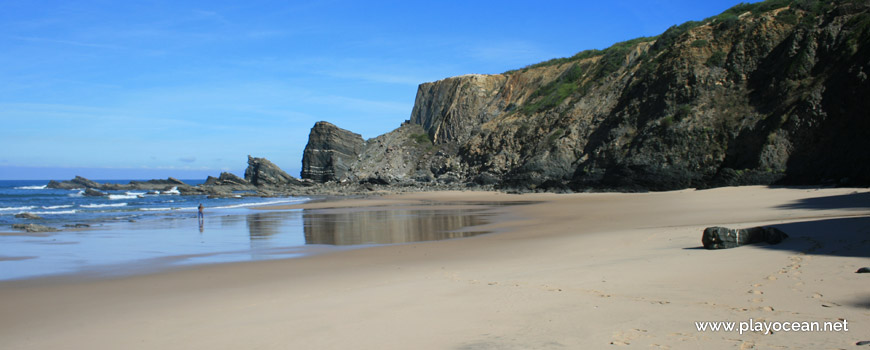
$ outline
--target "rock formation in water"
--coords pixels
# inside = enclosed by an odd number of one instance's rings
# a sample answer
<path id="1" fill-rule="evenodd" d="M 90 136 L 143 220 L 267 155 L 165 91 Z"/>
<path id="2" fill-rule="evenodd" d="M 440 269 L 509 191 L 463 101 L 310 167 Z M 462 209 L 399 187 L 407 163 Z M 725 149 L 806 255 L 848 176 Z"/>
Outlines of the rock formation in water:
<path id="1" fill-rule="evenodd" d="M 289 186 L 304 186 L 308 184 L 286 173 L 277 166 L 267 159 L 263 158 L 255 158 L 248 155 L 248 166 L 245 172 L 245 180 L 250 183 L 258 187 L 272 187 L 279 188 Z"/>
<path id="2" fill-rule="evenodd" d="M 59 230 L 52 227 L 36 224 L 13 224 L 11 228 L 18 230 L 22 230 L 31 233 L 57 232 Z"/>
<path id="3" fill-rule="evenodd" d="M 317 122 L 310 132 L 308 143 L 304 149 L 301 175 L 302 179 L 310 179 L 318 182 L 335 181 L 341 181 L 347 178 L 352 163 L 356 162 L 363 149 L 365 142 L 360 135 L 340 128 L 328 122 Z"/>
<path id="4" fill-rule="evenodd" d="M 367 141 L 354 162 L 339 166 L 307 157 L 302 168 L 315 169 L 318 174 L 337 174 L 349 168 L 345 176 L 352 181 L 401 185 L 411 183 L 468 183 L 520 189 L 573 190 L 604 188 L 631 190 L 655 190 L 753 184 L 817 184 L 870 185 L 870 80 L 870 4 L 865 1 L 769 1 L 752 4 L 741 4 L 717 16 L 672 27 L 660 36 L 620 42 L 605 50 L 590 50 L 497 75 L 466 75 L 420 85 L 410 120 L 394 131 Z M 345 140 L 331 141 L 313 133 L 318 149 L 347 149 Z M 353 159 L 353 155 L 342 151 L 343 159 Z M 320 182 L 334 177 L 310 177 Z"/>
<path id="5" fill-rule="evenodd" d="M 231 173 L 226 172 L 222 172 L 217 179 L 216 177 L 209 176 L 203 185 L 206 186 L 232 186 L 245 187 L 252 186 L 250 182 Z"/>
<path id="6" fill-rule="evenodd" d="M 98 188 L 102 185 L 93 181 L 80 176 L 75 176 L 75 178 L 71 180 L 59 182 L 52 179 L 46 186 L 47 188 L 56 189 L 65 189 L 69 190 L 74 189 Z"/>
<path id="7" fill-rule="evenodd" d="M 165 180 L 131 181 L 127 184 L 99 183 L 77 175 L 74 179 L 66 181 L 59 181 L 51 180 L 46 186 L 46 188 L 71 190 L 74 189 L 86 189 L 106 191 L 153 190 L 168 190 L 174 187 L 189 187 L 186 183 L 171 177 Z M 100 196 L 106 194 L 99 194 L 91 190 L 90 195 Z"/>

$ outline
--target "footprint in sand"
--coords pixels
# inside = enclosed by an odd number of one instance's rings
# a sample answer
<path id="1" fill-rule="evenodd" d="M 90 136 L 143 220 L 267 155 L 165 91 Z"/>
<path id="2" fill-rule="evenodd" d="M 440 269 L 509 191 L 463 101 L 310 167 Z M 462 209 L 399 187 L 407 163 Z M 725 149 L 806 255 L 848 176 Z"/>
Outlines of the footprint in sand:
<path id="1" fill-rule="evenodd" d="M 773 275 L 769 275 L 771 276 L 767 276 L 766 279 L 772 281 L 777 280 L 777 277 Z"/>
<path id="2" fill-rule="evenodd" d="M 763 291 L 757 290 L 752 290 L 748 291 L 748 293 L 757 295 L 761 295 L 764 294 Z"/>
<path id="3" fill-rule="evenodd" d="M 740 350 L 744 350 L 755 349 L 755 343 L 751 341 L 746 341 L 742 342 L 739 348 Z"/>
<path id="4" fill-rule="evenodd" d="M 642 329 L 634 329 L 624 332 L 614 332 L 613 335 L 614 340 L 609 343 L 612 345 L 630 345 L 633 340 L 641 336 L 648 336 L 643 333 L 647 333 L 649 331 Z"/>
<path id="5" fill-rule="evenodd" d="M 814 293 L 812 296 L 812 298 L 816 299 L 820 299 L 824 296 L 822 294 L 818 293 Z"/>

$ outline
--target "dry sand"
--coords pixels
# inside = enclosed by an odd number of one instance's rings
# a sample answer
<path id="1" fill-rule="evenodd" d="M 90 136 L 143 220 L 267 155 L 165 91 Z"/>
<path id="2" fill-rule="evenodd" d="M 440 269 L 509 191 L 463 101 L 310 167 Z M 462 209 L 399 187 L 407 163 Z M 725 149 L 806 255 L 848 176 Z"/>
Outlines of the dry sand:
<path id="1" fill-rule="evenodd" d="M 858 341 L 870 340 L 870 274 L 855 274 L 856 269 L 870 265 L 870 193 L 865 189 L 769 189 L 762 186 L 638 194 L 515 195 L 473 192 L 421 193 L 316 205 L 330 207 L 476 201 L 535 201 L 528 205 L 503 207 L 504 215 L 487 228 L 504 232 L 464 239 L 368 248 L 295 259 L 213 265 L 150 275 L 92 281 L 47 279 L 0 283 L 0 349 L 498 349 L 661 348 L 665 349 L 730 348 L 853 348 Z M 700 249 L 701 230 L 716 225 L 738 228 L 774 224 L 792 236 L 780 245 L 763 244 L 715 251 Z M 804 333 L 779 331 L 774 334 L 696 331 L 695 321 L 749 321 L 848 321 L 849 332 Z"/>

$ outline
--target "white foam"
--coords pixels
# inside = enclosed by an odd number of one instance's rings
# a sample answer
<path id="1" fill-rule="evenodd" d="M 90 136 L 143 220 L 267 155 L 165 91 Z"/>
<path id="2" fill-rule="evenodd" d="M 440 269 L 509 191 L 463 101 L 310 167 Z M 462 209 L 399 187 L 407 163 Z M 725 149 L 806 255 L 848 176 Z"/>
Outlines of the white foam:
<path id="1" fill-rule="evenodd" d="M 140 211 L 169 211 L 176 210 L 179 208 L 139 208 Z"/>
<path id="2" fill-rule="evenodd" d="M 79 192 L 71 194 L 68 194 L 69 197 L 83 197 L 84 193 L 84 190 L 79 190 Z"/>
<path id="3" fill-rule="evenodd" d="M 272 205 L 276 204 L 297 203 L 308 201 L 308 198 L 299 198 L 301 199 L 287 200 L 282 200 L 262 202 L 257 202 L 240 204 L 224 206 L 214 207 L 214 209 L 231 209 L 248 207 L 259 206 Z"/>
<path id="4" fill-rule="evenodd" d="M 0 211 L 17 211 L 30 210 L 36 208 L 35 206 L 27 206 L 25 207 L 0 207 Z"/>
<path id="5" fill-rule="evenodd" d="M 128 203 L 116 203 L 112 204 L 92 204 L 80 205 L 80 207 L 85 208 L 96 208 L 117 207 L 123 207 L 128 205 Z"/>
<path id="6" fill-rule="evenodd" d="M 170 207 L 166 208 L 139 208 L 140 211 L 177 211 L 181 210 L 185 211 L 189 210 L 193 210 L 198 209 L 195 207 Z"/>
<path id="7" fill-rule="evenodd" d="M 122 195 L 118 194 L 110 194 L 108 197 L 109 200 L 115 200 L 130 199 L 134 199 L 139 198 L 138 196 L 134 195 L 130 195 L 126 194 Z"/>
<path id="8" fill-rule="evenodd" d="M 39 215 L 53 215 L 70 214 L 74 214 L 78 212 L 75 210 L 69 210 L 67 211 L 57 211 L 37 212 L 30 212 L 28 213 Z"/>
<path id="9" fill-rule="evenodd" d="M 172 187 L 171 189 L 167 191 L 163 191 L 162 194 L 173 195 L 180 195 L 180 192 L 177 187 Z"/>
<path id="10" fill-rule="evenodd" d="M 43 185 L 39 186 L 26 186 L 16 187 L 13 189 L 24 190 L 39 190 L 46 189 L 47 185 Z"/>
<path id="11" fill-rule="evenodd" d="M 72 205 L 58 205 L 56 206 L 42 206 L 41 208 L 46 210 L 50 210 L 59 209 L 70 208 L 74 206 Z"/>

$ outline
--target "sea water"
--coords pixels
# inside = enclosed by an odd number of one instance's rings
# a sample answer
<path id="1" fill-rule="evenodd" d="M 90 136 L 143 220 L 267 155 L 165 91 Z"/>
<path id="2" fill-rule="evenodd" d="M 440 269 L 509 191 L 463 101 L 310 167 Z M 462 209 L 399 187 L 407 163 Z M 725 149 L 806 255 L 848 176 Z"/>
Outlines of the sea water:
<path id="1" fill-rule="evenodd" d="M 133 221 L 172 217 L 178 218 L 195 216 L 199 204 L 212 211 L 266 205 L 305 202 L 307 198 L 288 197 L 272 198 L 248 197 L 238 193 L 235 197 L 210 199 L 203 195 L 181 196 L 178 191 L 170 187 L 156 194 L 151 191 L 106 191 L 108 196 L 96 197 L 84 196 L 84 189 L 63 190 L 46 188 L 47 181 L 31 181 L 0 181 L 0 229 L 9 228 L 13 224 L 33 223 L 58 228 L 68 225 L 83 224 L 89 225 L 117 221 Z M 36 221 L 18 218 L 14 215 L 22 213 L 36 214 L 44 219 Z M 127 184 L 130 180 L 97 181 L 97 182 Z M 184 180 L 186 184 L 195 185 L 202 184 L 202 180 Z"/>
<path id="2" fill-rule="evenodd" d="M 163 191 L 107 191 L 107 196 L 95 197 L 83 196 L 84 189 L 63 190 L 46 188 L 47 181 L 0 181 L 0 280 L 4 280 L 62 274 L 89 273 L 117 275 L 158 270 L 167 267 L 203 263 L 238 261 L 269 257 L 273 254 L 269 249 L 304 246 L 301 219 L 290 213 L 279 227 L 293 232 L 258 247 L 258 251 L 253 253 L 245 217 L 256 211 L 249 209 L 256 206 L 302 203 L 310 199 L 305 197 L 266 198 L 237 195 L 227 198 L 208 198 L 203 195 L 181 196 L 176 188 L 169 186 Z M 28 233 L 13 229 L 12 225 L 31 223 L 51 227 L 61 231 L 46 233 Z M 197 218 L 198 207 L 201 203 L 205 207 L 206 218 L 201 223 Z M 37 214 L 41 219 L 15 218 L 22 213 Z M 130 180 L 102 181 L 98 182 L 127 184 Z M 183 180 L 186 184 L 197 185 L 203 181 Z"/>
<path id="3" fill-rule="evenodd" d="M 154 272 L 189 265 L 300 257 L 323 252 L 377 245 L 459 238 L 484 233 L 474 227 L 487 223 L 488 209 L 487 203 L 425 208 L 387 208 L 258 210 L 251 208 L 264 205 L 301 203 L 311 200 L 306 197 L 263 198 L 249 197 L 210 199 L 200 195 L 183 197 L 170 189 L 152 195 L 144 191 L 111 191 L 104 197 L 85 197 L 82 190 L 59 190 L 45 188 L 47 181 L 0 181 L 0 281 L 58 275 L 69 276 L 73 278 L 115 276 Z M 57 228 L 60 232 L 30 233 L 11 229 L 15 223 L 34 223 Z M 31 213 L 44 218 L 40 220 L 15 218 L 18 213 Z M 205 208 L 204 221 L 197 220 L 197 207 L 201 202 Z M 85 224 L 88 228 L 75 228 L 75 224 Z M 195 186 L 198 181 L 184 181 Z"/>

